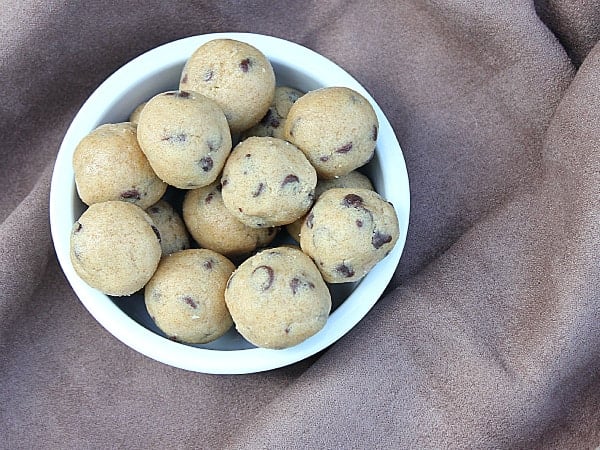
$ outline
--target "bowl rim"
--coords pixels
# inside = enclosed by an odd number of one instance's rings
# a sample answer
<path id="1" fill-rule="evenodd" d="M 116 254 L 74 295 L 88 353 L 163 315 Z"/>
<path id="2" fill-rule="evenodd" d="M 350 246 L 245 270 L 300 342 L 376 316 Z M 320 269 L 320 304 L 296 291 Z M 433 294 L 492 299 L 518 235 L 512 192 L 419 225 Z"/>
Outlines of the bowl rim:
<path id="1" fill-rule="evenodd" d="M 377 103 L 363 86 L 346 71 L 329 59 L 302 45 L 280 38 L 261 34 L 229 32 L 196 35 L 175 40 L 149 50 L 126 63 L 104 80 L 85 101 L 67 129 L 56 158 L 51 181 L 49 213 L 52 238 L 59 263 L 69 283 L 86 309 L 110 333 L 129 347 L 153 359 L 172 366 L 196 372 L 216 374 L 242 374 L 260 372 L 283 367 L 303 360 L 329 347 L 352 329 L 378 301 L 394 274 L 405 244 L 408 229 L 410 206 L 409 181 L 403 154 L 392 126 Z M 378 154 L 385 153 L 385 164 L 395 168 L 393 183 L 399 195 L 392 201 L 400 222 L 400 235 L 394 248 L 378 266 L 364 277 L 347 299 L 332 313 L 323 329 L 313 336 L 293 347 L 281 350 L 258 348 L 231 350 L 204 349 L 170 341 L 139 324 L 116 305 L 109 297 L 90 287 L 78 277 L 70 262 L 69 239 L 73 215 L 68 204 L 65 212 L 65 192 L 74 190 L 71 161 L 74 148 L 82 137 L 98 125 L 98 104 L 104 105 L 104 110 L 108 111 L 123 92 L 127 92 L 128 82 L 141 72 L 150 77 L 166 64 L 154 65 L 156 60 L 183 64 L 193 51 L 205 42 L 215 39 L 234 39 L 249 43 L 263 52 L 274 64 L 283 64 L 301 72 L 311 71 L 336 77 L 336 86 L 350 87 L 363 95 L 373 106 L 379 121 Z M 289 54 L 294 54 L 295 58 L 290 62 Z"/>

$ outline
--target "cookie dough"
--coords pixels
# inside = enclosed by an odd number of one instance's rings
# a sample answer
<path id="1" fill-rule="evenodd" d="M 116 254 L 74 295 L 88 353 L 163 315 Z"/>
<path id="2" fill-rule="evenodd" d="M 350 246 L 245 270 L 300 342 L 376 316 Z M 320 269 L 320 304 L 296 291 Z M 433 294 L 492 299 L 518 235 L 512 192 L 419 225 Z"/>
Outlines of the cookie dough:
<path id="1" fill-rule="evenodd" d="M 141 112 L 145 106 L 147 102 L 143 102 L 137 106 L 131 114 L 128 121 L 137 126 Z"/>
<path id="2" fill-rule="evenodd" d="M 75 149 L 72 160 L 77 191 L 82 201 L 88 205 L 111 200 L 120 200 L 133 203 L 144 209 L 150 206 L 161 198 L 168 186 L 156 175 L 139 145 L 136 136 L 136 127 L 128 122 L 113 124 L 104 124 L 95 129 L 83 138 Z"/>
<path id="3" fill-rule="evenodd" d="M 170 204 L 165 200 L 161 200 L 146 210 L 146 212 L 151 218 L 154 224 L 158 228 L 161 238 L 161 243 L 162 255 L 165 256 L 189 248 L 190 244 L 189 236 L 184 223 L 182 219 Z"/>
<path id="4" fill-rule="evenodd" d="M 318 179 L 315 191 L 315 200 L 319 198 L 321 194 L 327 190 L 334 188 L 358 188 L 374 190 L 372 183 L 367 176 L 357 171 L 352 171 L 352 172 L 334 179 Z M 286 225 L 286 229 L 290 236 L 298 242 L 300 242 L 300 232 L 302 224 L 307 216 L 304 216 L 290 224 Z"/>
<path id="5" fill-rule="evenodd" d="M 139 206 L 118 200 L 92 204 L 75 223 L 72 229 L 70 241 L 70 257 L 75 271 L 86 283 L 108 295 L 127 296 L 141 289 L 155 272 L 161 257 L 160 234 L 149 216 Z"/>
<path id="6" fill-rule="evenodd" d="M 260 121 L 265 115 L 273 99 L 275 88 L 275 76 L 272 66 L 264 54 L 254 47 L 246 43 L 229 39 L 215 39 L 204 44 L 197 49 L 187 61 L 181 75 L 180 84 L 180 89 L 198 92 L 216 101 L 224 112 L 232 132 L 236 133 L 246 130 Z"/>
<path id="7" fill-rule="evenodd" d="M 284 128 L 285 138 L 300 148 L 316 169 L 320 178 L 332 178 L 343 175 L 367 163 L 373 157 L 378 133 L 378 120 L 375 112 L 369 101 L 356 91 L 345 87 L 328 87 L 309 92 L 297 100 L 290 109 Z"/>
<path id="8" fill-rule="evenodd" d="M 150 99 L 142 111 L 137 128 L 139 144 L 157 175 L 167 183 L 181 189 L 193 189 L 210 184 L 217 178 L 231 150 L 232 144 L 230 131 L 223 113 L 215 102 L 197 93 L 184 91 L 172 91 L 159 94 Z"/>
<path id="9" fill-rule="evenodd" d="M 275 88 L 275 94 L 273 102 L 265 115 L 258 124 L 247 130 L 242 135 L 242 139 L 252 136 L 265 136 L 285 139 L 283 130 L 286 118 L 292 105 L 303 93 L 297 89 L 285 86 L 280 86 Z"/>
<path id="10" fill-rule="evenodd" d="M 331 297 L 327 287 L 314 263 L 300 249 L 291 247 L 278 247 L 273 249 L 264 250 L 248 259 L 238 267 L 229 280 L 225 293 L 225 300 L 237 329 L 242 336 L 255 345 L 275 349 L 287 348 L 298 344 L 316 333 L 324 327 L 331 309 Z"/>
<path id="11" fill-rule="evenodd" d="M 188 230 L 197 243 L 202 247 L 210 249 L 229 257 L 245 255 L 272 242 L 278 230 L 274 228 L 252 228 L 239 221 L 225 206 L 222 199 L 220 182 L 216 181 L 210 185 L 202 188 L 187 191 L 183 204 L 183 217 Z"/>
<path id="12" fill-rule="evenodd" d="M 224 292 L 227 281 L 235 267 L 227 258 L 215 252 L 205 249 L 190 249 L 174 253 L 162 259 L 154 275 L 145 287 L 144 296 L 146 307 L 151 318 L 162 331 L 172 340 L 185 343 L 197 344 L 210 342 L 224 335 L 232 326 L 232 320 L 224 300 Z"/>
<path id="13" fill-rule="evenodd" d="M 315 170 L 297 147 L 283 140 L 269 137 L 250 137 L 236 146 L 225 165 L 221 179 L 223 202 L 228 209 L 236 218 L 249 226 L 261 228 L 288 224 L 305 214 L 312 205 L 317 178 Z"/>
<path id="14" fill-rule="evenodd" d="M 301 249 L 314 260 L 325 281 L 332 283 L 358 281 L 392 250 L 399 236 L 399 224 L 393 206 L 374 191 L 365 189 L 345 188 L 333 188 L 323 193 L 312 208 L 302 226 L 300 236 Z"/>

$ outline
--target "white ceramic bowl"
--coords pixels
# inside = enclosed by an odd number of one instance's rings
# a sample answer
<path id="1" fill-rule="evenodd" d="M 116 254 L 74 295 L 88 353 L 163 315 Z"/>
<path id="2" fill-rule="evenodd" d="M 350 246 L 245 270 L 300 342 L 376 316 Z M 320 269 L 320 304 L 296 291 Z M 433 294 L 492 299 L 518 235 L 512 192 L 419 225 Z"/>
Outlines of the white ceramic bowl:
<path id="1" fill-rule="evenodd" d="M 119 69 L 97 88 L 81 108 L 67 131 L 57 157 L 52 178 L 50 198 L 50 218 L 52 235 L 58 259 L 69 282 L 83 304 L 98 322 L 117 338 L 130 347 L 154 359 L 173 366 L 197 372 L 224 374 L 252 373 L 277 368 L 300 361 L 326 348 L 342 337 L 364 317 L 380 297 L 395 271 L 405 242 L 409 216 L 409 184 L 403 156 L 392 127 L 375 101 L 357 81 L 333 62 L 300 45 L 269 36 L 241 33 L 216 33 L 185 38 L 158 47 L 136 58 Z M 86 208 L 76 194 L 72 164 L 72 157 L 75 147 L 86 134 L 101 124 L 125 121 L 136 106 L 159 92 L 176 89 L 184 63 L 196 48 L 208 41 L 217 38 L 229 38 L 247 42 L 260 50 L 269 58 L 275 71 L 278 85 L 289 85 L 305 91 L 327 86 L 346 86 L 363 94 L 372 104 L 377 114 L 380 125 L 375 158 L 363 170 L 370 177 L 377 191 L 394 204 L 400 223 L 400 236 L 393 251 L 358 283 L 331 285 L 334 308 L 326 326 L 318 333 L 295 347 L 282 350 L 254 348 L 233 329 L 220 339 L 205 345 L 187 345 L 170 341 L 161 334 L 147 314 L 141 294 L 120 298 L 110 297 L 88 286 L 74 271 L 69 256 L 69 242 L 72 225 Z"/>

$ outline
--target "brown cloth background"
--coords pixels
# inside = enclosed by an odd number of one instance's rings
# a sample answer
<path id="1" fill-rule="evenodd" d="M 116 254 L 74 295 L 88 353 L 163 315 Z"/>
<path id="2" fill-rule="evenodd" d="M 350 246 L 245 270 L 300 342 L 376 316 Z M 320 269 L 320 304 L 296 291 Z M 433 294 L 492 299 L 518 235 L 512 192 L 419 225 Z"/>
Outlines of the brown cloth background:
<path id="1" fill-rule="evenodd" d="M 596 0 L 481 1 L 461 0 L 278 2 L 163 2 L 157 1 L 71 2 L 28 0 L 2 3 L 0 10 L 0 153 L 0 447 L 14 448 L 594 448 L 600 445 L 600 44 L 600 3 Z M 126 347 L 98 325 L 77 300 L 57 264 L 49 234 L 48 197 L 52 166 L 66 128 L 85 99 L 113 71 L 142 52 L 173 39 L 215 31 L 246 31 L 280 36 L 312 48 L 338 63 L 364 84 L 388 116 L 403 148 L 411 183 L 413 205 L 407 244 L 397 272 L 384 296 L 362 322 L 338 343 L 311 359 L 286 368 L 253 375 L 219 376 L 191 373 L 155 362 Z"/>

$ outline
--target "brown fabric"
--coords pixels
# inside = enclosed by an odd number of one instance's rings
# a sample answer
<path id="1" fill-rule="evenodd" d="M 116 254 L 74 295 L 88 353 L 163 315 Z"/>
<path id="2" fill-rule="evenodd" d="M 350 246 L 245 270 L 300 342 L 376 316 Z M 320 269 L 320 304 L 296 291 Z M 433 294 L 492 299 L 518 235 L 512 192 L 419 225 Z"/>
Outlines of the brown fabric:
<path id="1" fill-rule="evenodd" d="M 512 1 L 254 2 L 69 2 L 24 0 L 1 7 L 0 85 L 4 93 L 0 113 L 0 223 L 0 429 L 4 448 L 594 448 L 600 444 L 600 87 L 599 10 L 597 1 Z M 219 376 L 191 373 L 157 363 L 127 348 L 99 326 L 78 301 L 57 264 L 49 233 L 47 204 L 52 165 L 63 135 L 77 110 L 93 89 L 122 64 L 152 47 L 182 37 L 216 31 L 247 31 L 274 35 L 301 43 L 336 61 L 364 84 L 390 119 L 403 149 L 411 181 L 412 212 L 406 248 L 396 275 L 379 303 L 353 331 L 322 354 L 290 367 L 255 375 Z"/>

